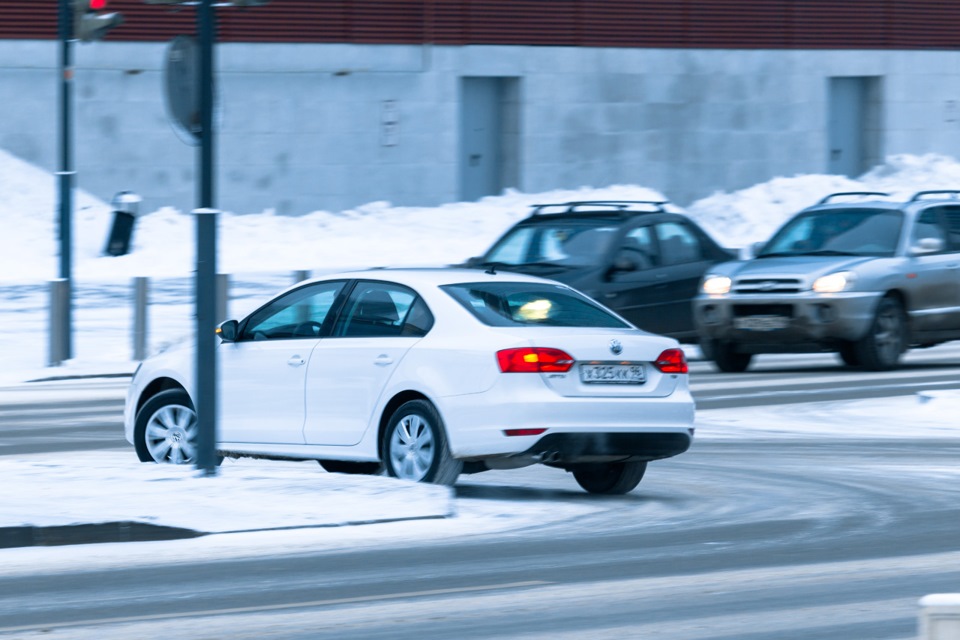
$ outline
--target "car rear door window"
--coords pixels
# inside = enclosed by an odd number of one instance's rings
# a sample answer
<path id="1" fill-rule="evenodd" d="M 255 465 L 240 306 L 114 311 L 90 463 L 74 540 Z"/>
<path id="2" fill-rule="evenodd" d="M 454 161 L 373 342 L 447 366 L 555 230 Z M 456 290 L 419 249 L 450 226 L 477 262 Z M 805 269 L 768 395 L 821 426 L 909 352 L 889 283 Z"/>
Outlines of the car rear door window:
<path id="1" fill-rule="evenodd" d="M 415 292 L 407 287 L 391 283 L 372 281 L 360 281 L 350 294 L 334 330 L 334 335 L 341 337 L 380 337 L 423 336 L 433 324 L 432 314 Z"/>
<path id="2" fill-rule="evenodd" d="M 504 282 L 500 283 L 472 283 L 445 285 L 441 287 L 481 322 L 491 326 L 544 326 L 567 327 L 628 328 L 629 325 L 581 294 L 566 287 L 533 283 Z"/>

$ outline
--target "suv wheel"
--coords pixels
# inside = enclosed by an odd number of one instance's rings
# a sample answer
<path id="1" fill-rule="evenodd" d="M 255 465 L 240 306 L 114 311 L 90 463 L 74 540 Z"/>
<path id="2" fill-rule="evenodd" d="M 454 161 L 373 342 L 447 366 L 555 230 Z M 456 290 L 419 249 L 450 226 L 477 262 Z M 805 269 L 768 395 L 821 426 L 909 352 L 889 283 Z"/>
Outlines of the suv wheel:
<path id="1" fill-rule="evenodd" d="M 715 341 L 710 348 L 711 355 L 714 362 L 719 370 L 725 372 L 733 372 L 737 373 L 747 371 L 752 359 L 752 354 L 737 352 L 735 343 L 723 341 Z"/>
<path id="2" fill-rule="evenodd" d="M 856 367 L 862 365 L 856 343 L 847 341 L 844 341 L 839 348 L 838 353 L 842 361 L 847 365 L 852 367 Z"/>
<path id="3" fill-rule="evenodd" d="M 880 301 L 873 321 L 867 334 L 856 343 L 856 351 L 861 363 L 864 368 L 876 371 L 895 369 L 906 346 L 906 322 L 904 310 L 898 300 L 888 296 Z"/>

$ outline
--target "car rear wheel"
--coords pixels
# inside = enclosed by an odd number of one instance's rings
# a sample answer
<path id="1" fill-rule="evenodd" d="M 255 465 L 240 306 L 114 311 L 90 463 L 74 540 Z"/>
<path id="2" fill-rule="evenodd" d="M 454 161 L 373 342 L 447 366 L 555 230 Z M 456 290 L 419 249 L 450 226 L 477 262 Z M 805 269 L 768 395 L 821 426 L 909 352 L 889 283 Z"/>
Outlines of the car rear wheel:
<path id="1" fill-rule="evenodd" d="M 637 462 L 611 463 L 594 463 L 577 465 L 571 469 L 577 483 L 585 490 L 590 493 L 612 495 L 620 495 L 628 493 L 638 486 L 644 475 L 647 465 L 646 461 Z"/>
<path id="2" fill-rule="evenodd" d="M 752 360 L 752 354 L 736 352 L 735 343 L 722 341 L 716 341 L 711 345 L 710 350 L 713 360 L 719 370 L 725 372 L 743 372 L 747 370 Z"/>
<path id="3" fill-rule="evenodd" d="M 424 400 L 413 400 L 403 404 L 391 417 L 384 435 L 382 445 L 384 465 L 388 475 L 402 479 L 446 485 L 453 485 L 462 470 L 462 462 L 453 458 L 450 453 L 441 417 L 433 405 Z"/>
<path id="4" fill-rule="evenodd" d="M 906 320 L 902 306 L 895 298 L 887 297 L 880 300 L 874 319 L 868 332 L 863 338 L 856 343 L 856 349 L 860 362 L 865 369 L 877 371 L 894 369 L 898 364 L 901 356 L 906 347 Z"/>
<path id="5" fill-rule="evenodd" d="M 319 465 L 328 472 L 333 473 L 339 473 L 357 475 L 376 475 L 382 471 L 382 465 L 377 462 L 363 462 L 349 461 L 327 460 L 318 460 Z"/>

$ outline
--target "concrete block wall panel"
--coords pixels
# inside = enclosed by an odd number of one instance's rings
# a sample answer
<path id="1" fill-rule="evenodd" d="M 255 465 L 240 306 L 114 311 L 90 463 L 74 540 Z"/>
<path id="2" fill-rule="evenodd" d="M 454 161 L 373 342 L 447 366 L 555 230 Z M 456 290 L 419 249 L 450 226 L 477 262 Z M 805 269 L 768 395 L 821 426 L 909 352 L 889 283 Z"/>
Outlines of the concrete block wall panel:
<path id="1" fill-rule="evenodd" d="M 517 166 L 508 168 L 521 190 L 530 191 L 632 182 L 654 187 L 682 205 L 715 191 L 744 188 L 779 175 L 822 172 L 826 164 L 827 84 L 832 76 L 881 76 L 879 95 L 883 153 L 956 153 L 960 139 L 960 90 L 956 90 L 960 53 L 945 51 L 763 51 L 604 49 L 573 47 L 225 44 L 217 49 L 221 103 L 219 206 L 244 213 L 271 208 L 290 216 L 384 200 L 403 205 L 434 205 L 457 197 L 460 77 L 517 77 L 505 112 Z M 143 194 L 145 210 L 168 204 L 189 211 L 195 204 L 195 148 L 184 144 L 174 133 L 167 117 L 162 86 L 164 43 L 96 43 L 76 47 L 76 156 L 79 186 L 106 200 L 123 188 Z M 51 171 L 56 169 L 56 43 L 27 41 L 0 41 L 0 90 L 15 106 L 0 123 L 0 147 Z M 385 101 L 393 101 L 399 120 L 395 145 L 384 146 L 382 120 Z"/>

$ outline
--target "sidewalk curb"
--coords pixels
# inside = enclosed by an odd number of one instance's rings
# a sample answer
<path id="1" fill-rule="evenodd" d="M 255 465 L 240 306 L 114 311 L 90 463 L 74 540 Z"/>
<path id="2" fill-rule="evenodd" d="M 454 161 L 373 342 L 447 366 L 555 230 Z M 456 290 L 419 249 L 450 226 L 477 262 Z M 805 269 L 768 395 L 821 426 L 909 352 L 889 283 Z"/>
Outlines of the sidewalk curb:
<path id="1" fill-rule="evenodd" d="M 331 528 L 427 520 L 441 520 L 455 516 L 449 513 L 442 515 L 430 515 L 350 521 L 309 525 L 272 527 L 210 532 L 130 521 L 122 521 L 93 524 L 38 526 L 27 525 L 11 527 L 0 527 L 0 549 L 128 542 L 168 541 L 198 538 L 213 535 Z"/>

